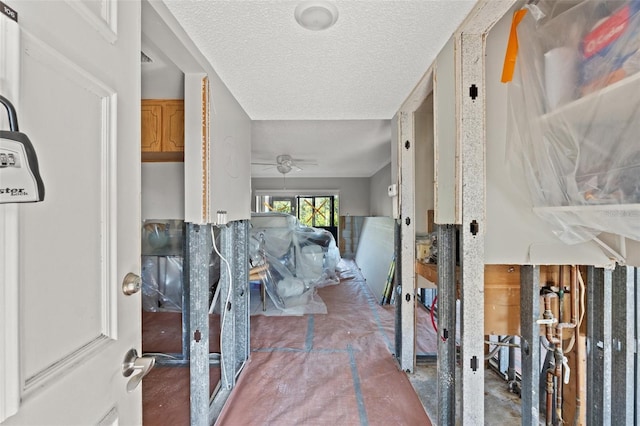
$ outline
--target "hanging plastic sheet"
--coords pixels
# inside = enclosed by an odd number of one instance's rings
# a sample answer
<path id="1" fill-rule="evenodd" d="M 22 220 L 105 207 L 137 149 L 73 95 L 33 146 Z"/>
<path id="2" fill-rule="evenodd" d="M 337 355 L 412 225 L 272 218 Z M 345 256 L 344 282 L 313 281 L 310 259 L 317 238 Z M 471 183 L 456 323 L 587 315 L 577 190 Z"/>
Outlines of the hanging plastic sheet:
<path id="1" fill-rule="evenodd" d="M 569 2 L 544 1 L 527 6 L 528 11 L 517 27 L 518 52 L 513 81 L 509 85 L 508 159 L 511 167 L 518 167 L 525 172 L 535 212 L 550 223 L 555 233 L 564 241 L 571 244 L 587 241 L 606 231 L 640 241 L 640 145 L 638 141 L 640 128 L 640 0 L 627 1 L 585 1 L 565 10 Z"/>
<path id="2" fill-rule="evenodd" d="M 183 260 L 182 256 L 142 256 L 142 304 L 143 310 L 150 312 L 168 311 L 181 312 L 182 308 L 183 268 Z"/>

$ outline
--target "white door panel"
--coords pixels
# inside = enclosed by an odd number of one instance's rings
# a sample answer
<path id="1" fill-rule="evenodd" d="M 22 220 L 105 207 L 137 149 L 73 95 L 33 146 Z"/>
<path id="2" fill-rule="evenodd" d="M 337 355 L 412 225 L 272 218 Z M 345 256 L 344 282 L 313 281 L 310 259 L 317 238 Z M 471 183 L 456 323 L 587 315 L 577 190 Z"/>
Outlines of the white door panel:
<path id="1" fill-rule="evenodd" d="M 21 31 L 21 66 L 18 107 L 20 130 L 28 135 L 35 146 L 46 191 L 44 203 L 20 205 L 18 217 L 18 283 L 20 291 L 19 329 L 20 408 L 2 425 L 47 424 L 141 424 L 141 389 L 127 394 L 121 365 L 126 352 L 131 348 L 140 349 L 140 295 L 126 296 L 121 291 L 122 280 L 128 272 L 140 273 L 139 225 L 140 221 L 140 3 L 131 1 L 4 1 L 17 12 Z"/>

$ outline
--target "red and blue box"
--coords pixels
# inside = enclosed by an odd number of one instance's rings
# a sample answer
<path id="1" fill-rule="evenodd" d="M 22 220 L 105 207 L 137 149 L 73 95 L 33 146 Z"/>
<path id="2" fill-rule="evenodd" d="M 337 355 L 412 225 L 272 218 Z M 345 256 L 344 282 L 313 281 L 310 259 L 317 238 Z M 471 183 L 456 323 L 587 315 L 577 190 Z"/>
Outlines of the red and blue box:
<path id="1" fill-rule="evenodd" d="M 580 68 L 582 96 L 614 83 L 630 75 L 640 71 L 640 0 L 632 0 L 621 7 L 607 17 L 601 20 L 582 38 L 581 47 L 582 58 Z"/>

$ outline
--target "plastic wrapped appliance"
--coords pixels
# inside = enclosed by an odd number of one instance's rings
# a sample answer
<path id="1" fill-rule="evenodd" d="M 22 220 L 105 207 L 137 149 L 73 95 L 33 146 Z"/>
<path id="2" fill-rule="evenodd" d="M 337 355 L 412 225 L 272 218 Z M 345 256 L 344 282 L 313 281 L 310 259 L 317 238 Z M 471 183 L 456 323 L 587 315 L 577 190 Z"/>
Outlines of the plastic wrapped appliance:
<path id="1" fill-rule="evenodd" d="M 331 233 L 324 230 L 300 225 L 295 216 L 279 213 L 253 213 L 251 221 L 251 229 L 250 256 L 253 267 L 261 267 L 260 279 L 267 293 L 278 309 L 286 309 L 300 306 L 313 302 L 318 287 L 339 283 L 336 272 L 337 265 L 340 260 L 339 250 Z"/>

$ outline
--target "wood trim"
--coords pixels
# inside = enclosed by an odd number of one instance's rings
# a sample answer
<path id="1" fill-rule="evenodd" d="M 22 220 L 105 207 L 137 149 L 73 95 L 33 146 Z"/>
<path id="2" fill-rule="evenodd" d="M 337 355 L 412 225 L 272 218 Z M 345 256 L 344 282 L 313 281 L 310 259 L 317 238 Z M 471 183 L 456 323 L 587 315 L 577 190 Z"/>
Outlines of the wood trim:
<path id="1" fill-rule="evenodd" d="M 209 169 L 210 145 L 210 105 L 209 101 L 210 97 L 210 91 L 209 80 L 207 76 L 202 77 L 201 99 L 202 104 L 201 108 L 202 112 L 202 128 L 201 132 L 202 136 L 201 146 L 202 154 L 202 223 L 211 222 L 210 214 L 209 210 L 210 200 Z"/>

